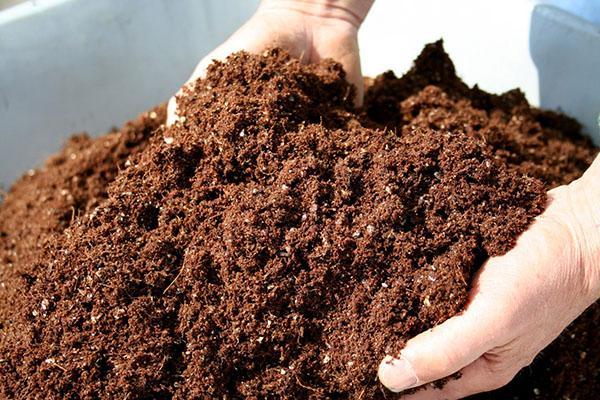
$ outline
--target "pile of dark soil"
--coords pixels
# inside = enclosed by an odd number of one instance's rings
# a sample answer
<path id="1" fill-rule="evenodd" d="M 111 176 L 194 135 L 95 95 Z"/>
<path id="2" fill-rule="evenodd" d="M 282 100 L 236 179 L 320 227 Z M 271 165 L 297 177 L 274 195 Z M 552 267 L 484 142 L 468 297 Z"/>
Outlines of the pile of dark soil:
<path id="1" fill-rule="evenodd" d="M 376 381 L 376 368 L 383 355 L 399 351 L 407 339 L 459 312 L 464 306 L 472 277 L 488 256 L 503 255 L 545 206 L 545 189 L 577 178 L 590 163 L 597 150 L 578 135 L 579 125 L 565 117 L 531 108 L 518 90 L 497 97 L 462 84 L 440 43 L 427 46 L 410 73 L 399 79 L 389 72 L 371 82 L 362 112 L 352 110 L 353 89 L 344 82 L 344 71 L 334 62 L 305 66 L 276 49 L 259 56 L 240 53 L 210 67 L 206 78 L 180 100 L 182 121 L 169 129 L 162 126 L 164 107 L 145 114 L 124 128 L 97 139 L 76 137 L 39 171 L 31 171 L 13 187 L 0 207 L 0 392 L 2 398 L 339 398 L 391 398 Z M 502 395 L 517 398 L 583 398 L 599 389 L 600 356 L 593 328 L 599 317 L 594 307 L 537 361 L 533 378 L 523 379 Z M 572 352 L 576 342 L 593 370 L 586 371 Z"/>

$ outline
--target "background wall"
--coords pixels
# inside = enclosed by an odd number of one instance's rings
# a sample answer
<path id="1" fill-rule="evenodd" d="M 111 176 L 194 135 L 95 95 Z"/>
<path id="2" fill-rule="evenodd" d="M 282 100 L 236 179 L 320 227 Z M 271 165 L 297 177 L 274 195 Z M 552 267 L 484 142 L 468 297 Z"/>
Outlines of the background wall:
<path id="1" fill-rule="evenodd" d="M 141 112 L 168 99 L 188 76 L 199 59 L 227 37 L 252 14 L 258 1 L 218 0 L 40 0 L 21 4 L 0 12 L 0 184 L 5 186 L 26 170 L 34 166 L 55 150 L 72 132 L 87 131 L 94 134 L 101 133 L 132 118 Z"/>
<path id="2" fill-rule="evenodd" d="M 226 38 L 253 13 L 259 0 L 31 0 L 0 12 L 0 185 L 6 186 L 24 171 L 39 163 L 73 132 L 84 131 L 97 134 L 122 123 L 154 105 L 166 101 L 187 78 L 198 60 Z M 538 71 L 530 55 L 531 11 L 540 0 L 377 0 L 360 34 L 363 67 L 366 74 L 375 75 L 391 68 L 401 75 L 426 43 L 444 37 L 447 50 L 455 61 L 459 74 L 470 84 L 479 83 L 482 88 L 495 92 L 502 92 L 518 86 L 522 88 L 531 102 L 538 104 L 540 96 Z M 566 5 L 592 21 L 600 21 L 600 1 L 578 0 L 547 0 L 551 3 Z M 584 56 L 586 52 L 576 48 L 574 57 Z M 586 81 L 600 82 L 597 73 Z M 585 60 L 573 60 L 573 66 L 582 65 Z M 594 35 L 589 45 L 600 44 Z M 569 74 L 564 68 L 557 73 Z"/>
<path id="3" fill-rule="evenodd" d="M 24 0 L 0 0 L 0 10 L 7 8 L 22 2 Z"/>
<path id="4" fill-rule="evenodd" d="M 537 71 L 529 54 L 529 30 L 531 15 L 535 2 L 524 0 L 481 1 L 477 0 L 435 0 L 393 1 L 376 1 L 360 35 L 363 67 L 365 73 L 371 75 L 379 73 L 384 68 L 390 68 L 398 72 L 406 71 L 425 43 L 444 38 L 445 46 L 455 63 L 459 73 L 470 86 L 478 82 L 483 89 L 494 92 L 501 92 L 520 86 L 531 102 L 537 104 L 539 100 L 537 88 Z"/>

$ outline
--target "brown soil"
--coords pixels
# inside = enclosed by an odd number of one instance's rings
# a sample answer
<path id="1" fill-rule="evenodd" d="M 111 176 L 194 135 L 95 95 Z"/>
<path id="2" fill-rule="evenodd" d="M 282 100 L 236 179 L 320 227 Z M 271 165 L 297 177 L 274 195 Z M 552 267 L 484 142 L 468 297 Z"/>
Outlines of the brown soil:
<path id="1" fill-rule="evenodd" d="M 357 114 L 352 108 L 352 91 L 337 63 L 303 66 L 277 49 L 255 57 L 242 52 L 210 67 L 207 77 L 180 101 L 184 121 L 169 129 L 162 126 L 164 107 L 145 114 L 119 131 L 94 140 L 77 136 L 42 169 L 24 176 L 9 192 L 0 208 L 0 392 L 2 398 L 200 398 L 391 398 L 376 381 L 376 366 L 385 353 L 397 352 L 408 338 L 456 314 L 464 306 L 472 276 L 487 257 L 505 253 L 545 204 L 545 189 L 576 179 L 590 163 L 597 150 L 578 135 L 579 126 L 567 118 L 530 108 L 518 90 L 497 97 L 463 85 L 439 43 L 428 46 L 408 74 L 399 79 L 389 72 L 375 79 L 367 93 L 365 110 Z M 583 317 L 536 362 L 532 379 L 522 379 L 500 398 L 580 398 L 599 389 L 600 356 L 594 331 L 598 318 L 597 306 Z M 589 372 L 578 363 L 584 350 Z"/>

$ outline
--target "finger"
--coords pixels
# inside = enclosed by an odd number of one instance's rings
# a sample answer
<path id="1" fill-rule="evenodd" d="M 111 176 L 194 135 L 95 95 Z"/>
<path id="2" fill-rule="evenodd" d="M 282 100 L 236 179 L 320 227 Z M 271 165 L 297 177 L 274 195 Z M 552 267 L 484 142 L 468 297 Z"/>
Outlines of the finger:
<path id="1" fill-rule="evenodd" d="M 378 373 L 381 383 L 393 392 L 398 392 L 449 376 L 460 370 L 473 362 L 490 349 L 496 346 L 495 327 L 489 312 L 485 312 L 481 303 L 475 299 L 464 314 L 453 317 L 438 326 L 423 333 L 410 340 L 397 358 L 387 357 L 380 364 Z"/>
<path id="2" fill-rule="evenodd" d="M 340 62 L 346 72 L 346 80 L 356 88 L 356 94 L 354 103 L 358 107 L 362 106 L 364 95 L 364 83 L 361 70 L 360 59 L 358 55 L 358 46 L 355 42 L 354 48 L 334 59 Z"/>
<path id="3" fill-rule="evenodd" d="M 182 95 L 184 87 L 192 89 L 194 83 L 199 79 L 205 77 L 207 69 L 214 61 L 224 61 L 230 55 L 236 52 L 243 50 L 253 53 L 258 53 L 264 49 L 264 45 L 251 40 L 244 43 L 239 42 L 234 35 L 225 43 L 218 47 L 201 60 L 195 68 L 190 77 L 182 87 L 169 101 L 167 107 L 167 126 L 171 125 L 179 119 L 177 103 L 177 97 Z"/>
<path id="4" fill-rule="evenodd" d="M 461 370 L 461 376 L 457 379 L 451 379 L 440 388 L 430 386 L 411 395 L 403 396 L 403 399 L 412 400 L 447 400 L 460 399 L 478 393 L 494 390 L 506 385 L 512 380 L 518 371 L 518 369 L 512 369 L 507 365 L 502 365 L 498 364 L 494 361 L 482 356 L 471 364 Z"/>
<path id="5" fill-rule="evenodd" d="M 356 28 L 350 28 L 346 34 L 341 36 L 345 39 L 340 40 L 340 35 L 339 31 L 334 34 L 330 32 L 326 34 L 313 38 L 313 52 L 308 62 L 316 62 L 326 58 L 330 58 L 341 64 L 346 74 L 346 80 L 356 88 L 355 104 L 357 107 L 362 106 L 364 94 L 364 83 L 362 75 L 358 42 Z"/>
<path id="6" fill-rule="evenodd" d="M 167 107 L 167 121 L 166 119 L 167 126 L 170 126 L 178 120 L 179 116 L 178 114 L 177 97 L 182 95 L 184 86 L 191 89 L 193 84 L 196 80 L 205 76 L 207 67 L 215 60 L 223 60 L 230 54 L 237 50 L 227 51 L 225 46 L 220 46 L 201 60 L 199 64 L 197 65 L 189 78 L 173 97 L 170 98 Z"/>
<path id="7" fill-rule="evenodd" d="M 288 50 L 293 56 L 297 56 L 294 51 L 294 41 L 285 35 L 274 35 L 269 32 L 277 32 L 277 27 L 271 27 L 263 25 L 271 23 L 265 20 L 257 32 L 255 25 L 251 24 L 243 26 L 237 31 L 225 42 L 219 46 L 201 60 L 194 70 L 187 83 L 189 83 L 205 77 L 207 68 L 215 61 L 224 61 L 229 55 L 243 50 L 249 53 L 258 54 L 269 48 L 280 47 Z"/>
<path id="8" fill-rule="evenodd" d="M 178 91 L 176 95 L 170 98 L 167 105 L 167 112 L 166 125 L 169 126 L 173 125 L 178 119 L 177 107 L 177 103 L 176 96 L 180 95 L 181 91 L 182 90 Z"/>
<path id="9" fill-rule="evenodd" d="M 215 61 L 224 61 L 230 55 L 239 51 L 244 50 L 252 53 L 260 51 L 254 45 L 252 41 L 248 41 L 242 44 L 237 40 L 231 39 L 215 49 L 201 60 L 195 68 L 187 83 L 195 82 L 197 79 L 205 77 L 207 68 Z"/>

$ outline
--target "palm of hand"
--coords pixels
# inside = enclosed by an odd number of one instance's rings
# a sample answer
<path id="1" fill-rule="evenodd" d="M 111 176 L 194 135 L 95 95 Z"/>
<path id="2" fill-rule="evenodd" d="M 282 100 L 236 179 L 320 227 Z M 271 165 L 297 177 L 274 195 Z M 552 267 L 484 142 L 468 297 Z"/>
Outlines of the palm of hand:
<path id="1" fill-rule="evenodd" d="M 274 47 L 281 47 L 303 62 L 310 63 L 315 63 L 328 58 L 334 59 L 342 64 L 347 74 L 348 81 L 356 86 L 357 90 L 356 104 L 361 104 L 364 90 L 362 80 L 357 39 L 358 25 L 342 19 L 318 16 L 304 13 L 300 11 L 283 9 L 269 9 L 255 15 L 225 42 L 204 58 L 195 69 L 187 84 L 193 83 L 196 79 L 201 78 L 213 60 L 223 60 L 230 54 L 237 51 L 243 50 L 253 53 L 261 53 L 265 50 Z M 167 124 L 172 124 L 176 119 L 176 97 L 169 100 Z"/>

